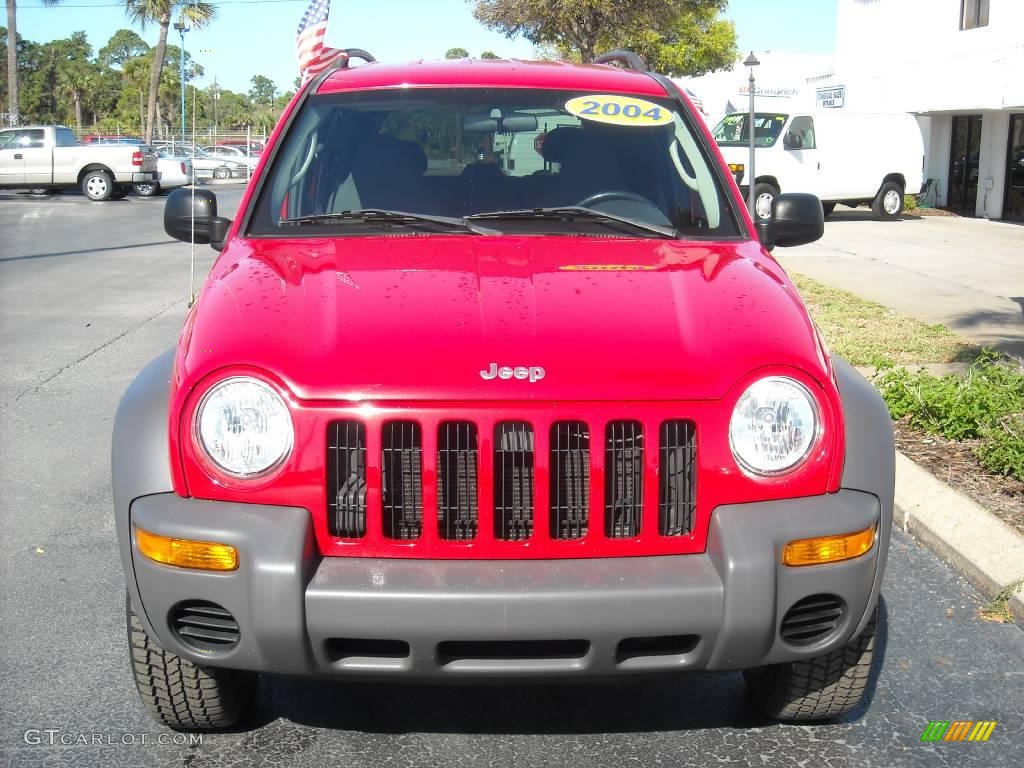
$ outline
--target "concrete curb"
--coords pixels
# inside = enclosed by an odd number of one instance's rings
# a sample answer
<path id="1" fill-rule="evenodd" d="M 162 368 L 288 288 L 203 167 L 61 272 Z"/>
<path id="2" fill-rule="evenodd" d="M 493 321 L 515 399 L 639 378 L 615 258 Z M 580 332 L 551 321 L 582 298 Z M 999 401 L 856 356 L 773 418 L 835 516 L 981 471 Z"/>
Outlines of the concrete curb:
<path id="1" fill-rule="evenodd" d="M 992 598 L 1011 584 L 1024 579 L 1024 536 L 997 518 L 975 502 L 954 490 L 898 451 L 896 457 L 895 525 L 928 547 L 959 572 L 984 595 Z M 1024 627 L 1024 586 L 1010 598 L 1009 606 L 1017 622 Z"/>

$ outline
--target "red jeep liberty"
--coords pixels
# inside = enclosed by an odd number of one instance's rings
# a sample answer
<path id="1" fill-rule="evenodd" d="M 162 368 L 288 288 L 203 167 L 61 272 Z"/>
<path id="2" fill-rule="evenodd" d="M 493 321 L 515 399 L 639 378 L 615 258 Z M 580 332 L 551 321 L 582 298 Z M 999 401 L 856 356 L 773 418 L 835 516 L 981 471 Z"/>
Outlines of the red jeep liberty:
<path id="1" fill-rule="evenodd" d="M 205 190 L 176 190 L 165 203 L 166 232 L 221 251 L 173 349 L 150 364 L 130 386 L 116 417 L 112 457 L 116 523 L 128 590 L 127 617 L 131 662 L 142 701 L 157 721 L 178 729 L 228 728 L 244 717 L 257 673 L 384 681 L 590 681 L 701 670 L 743 670 L 753 700 L 767 715 L 784 720 L 827 719 L 857 709 L 868 687 L 893 504 L 894 458 L 890 420 L 880 397 L 850 366 L 829 353 L 792 283 L 768 250 L 814 241 L 823 231 L 821 204 L 812 195 L 779 195 L 771 221 L 754 226 L 710 135 L 684 95 L 666 78 L 644 71 L 633 56 L 619 53 L 593 64 L 466 60 L 336 68 L 303 87 L 279 122 L 233 222 L 217 216 L 215 195 Z"/>

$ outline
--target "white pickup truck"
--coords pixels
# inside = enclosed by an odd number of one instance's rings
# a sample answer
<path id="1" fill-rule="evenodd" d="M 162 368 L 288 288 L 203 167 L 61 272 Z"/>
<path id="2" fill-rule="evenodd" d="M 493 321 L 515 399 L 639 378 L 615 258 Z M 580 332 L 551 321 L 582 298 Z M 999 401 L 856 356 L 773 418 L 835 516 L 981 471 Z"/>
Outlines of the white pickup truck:
<path id="1" fill-rule="evenodd" d="M 72 131 L 66 126 L 24 126 L 0 130 L 0 188 L 25 188 L 41 193 L 56 189 L 78 187 L 89 200 L 98 201 L 123 198 L 131 189 L 133 184 L 158 181 L 157 156 L 150 147 L 129 144 L 87 146 L 78 144 Z"/>

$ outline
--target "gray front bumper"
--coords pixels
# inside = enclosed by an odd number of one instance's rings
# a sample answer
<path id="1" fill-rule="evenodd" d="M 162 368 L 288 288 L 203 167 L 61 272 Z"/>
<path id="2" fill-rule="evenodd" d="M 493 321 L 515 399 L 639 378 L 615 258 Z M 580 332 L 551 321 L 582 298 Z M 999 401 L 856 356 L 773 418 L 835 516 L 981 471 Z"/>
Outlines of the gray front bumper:
<path id="1" fill-rule="evenodd" d="M 316 553 L 310 514 L 306 509 L 192 500 L 165 493 L 138 498 L 130 505 L 131 524 L 165 536 L 230 543 L 239 549 L 240 569 L 230 573 L 201 572 L 160 565 L 140 555 L 132 540 L 133 593 L 147 630 L 167 649 L 202 664 L 302 675 L 337 675 L 424 680 L 542 677 L 575 678 L 690 669 L 738 669 L 820 655 L 849 641 L 876 600 L 889 533 L 888 521 L 874 495 L 845 489 L 834 495 L 721 507 L 713 512 L 706 553 L 680 556 L 530 561 L 439 561 L 408 559 L 322 558 Z M 173 607 L 184 600 L 210 600 L 232 612 L 240 627 L 240 642 L 230 650 L 202 654 L 182 645 L 167 623 Z M 868 554 L 848 562 L 801 568 L 781 566 L 780 549 L 791 539 L 861 530 L 879 524 L 878 543 Z M 834 634 L 810 646 L 794 647 L 779 639 L 781 617 L 797 600 L 820 593 L 837 595 L 847 604 L 844 618 Z M 510 653 L 479 652 L 479 643 L 534 641 L 539 645 Z M 571 652 L 544 653 L 552 641 L 576 641 Z M 635 643 L 619 644 L 631 638 L 660 638 L 663 647 Z"/>

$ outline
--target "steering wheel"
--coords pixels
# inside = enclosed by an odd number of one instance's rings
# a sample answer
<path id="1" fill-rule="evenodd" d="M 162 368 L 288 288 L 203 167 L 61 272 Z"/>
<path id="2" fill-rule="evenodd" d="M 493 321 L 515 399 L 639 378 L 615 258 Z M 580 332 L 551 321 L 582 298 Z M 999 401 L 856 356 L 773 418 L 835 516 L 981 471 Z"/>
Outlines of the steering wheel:
<path id="1" fill-rule="evenodd" d="M 576 204 L 577 207 L 593 207 L 600 204 L 619 200 L 635 202 L 648 206 L 653 206 L 652 202 L 648 199 L 638 194 L 632 192 L 621 190 L 613 190 L 609 191 L 596 193 L 587 197 Z"/>

